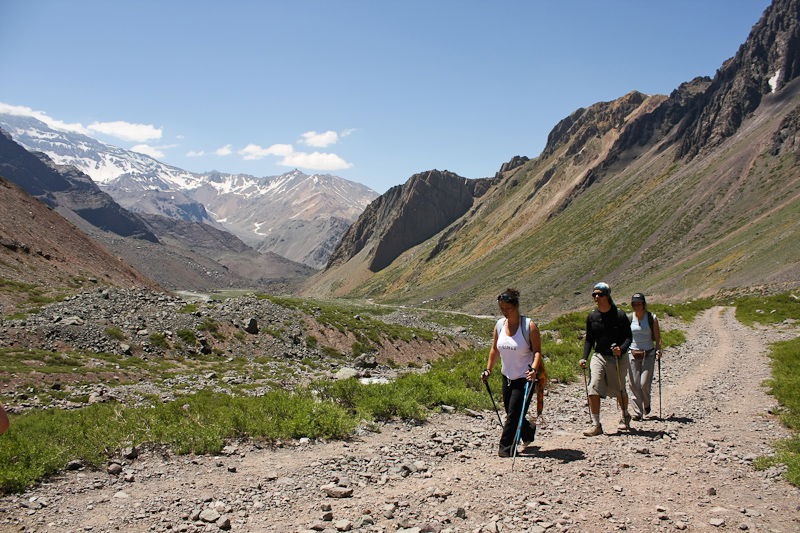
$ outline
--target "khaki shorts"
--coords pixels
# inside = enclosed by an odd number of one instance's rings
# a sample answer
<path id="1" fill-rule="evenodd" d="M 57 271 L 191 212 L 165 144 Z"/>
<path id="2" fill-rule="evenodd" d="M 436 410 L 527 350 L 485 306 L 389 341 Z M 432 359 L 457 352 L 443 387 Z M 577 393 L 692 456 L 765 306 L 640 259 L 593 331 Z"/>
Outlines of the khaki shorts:
<path id="1" fill-rule="evenodd" d="M 624 354 L 617 358 L 613 356 L 606 357 L 599 353 L 594 353 L 591 359 L 590 364 L 591 380 L 588 386 L 589 391 L 589 395 L 597 395 L 603 398 L 607 396 L 620 397 L 620 391 L 622 396 L 626 398 L 626 378 L 629 366 L 628 355 Z M 617 371 L 617 362 L 620 368 Z"/>

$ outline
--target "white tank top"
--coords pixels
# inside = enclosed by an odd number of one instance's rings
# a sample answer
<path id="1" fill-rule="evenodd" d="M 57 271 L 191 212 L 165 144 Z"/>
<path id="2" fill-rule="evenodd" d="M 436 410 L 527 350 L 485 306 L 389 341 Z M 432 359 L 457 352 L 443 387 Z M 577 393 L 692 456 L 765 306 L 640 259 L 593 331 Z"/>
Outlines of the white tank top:
<path id="1" fill-rule="evenodd" d="M 523 378 L 529 366 L 533 364 L 533 353 L 528 343 L 526 342 L 522 332 L 522 328 L 518 327 L 514 335 L 510 336 L 506 333 L 507 327 L 507 321 L 500 319 L 504 321 L 503 326 L 498 333 L 497 346 L 500 353 L 502 364 L 502 374 L 511 380 Z"/>

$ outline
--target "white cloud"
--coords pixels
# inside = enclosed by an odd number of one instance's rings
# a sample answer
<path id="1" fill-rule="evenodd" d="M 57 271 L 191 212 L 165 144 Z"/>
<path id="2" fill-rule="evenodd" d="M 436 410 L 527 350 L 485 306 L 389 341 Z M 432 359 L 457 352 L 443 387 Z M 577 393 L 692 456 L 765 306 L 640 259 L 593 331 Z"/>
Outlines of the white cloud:
<path id="1" fill-rule="evenodd" d="M 152 146 L 145 144 L 139 144 L 132 147 L 131 146 L 131 150 L 140 153 L 144 154 L 157 159 L 165 158 L 165 153 L 158 147 Z"/>
<path id="2" fill-rule="evenodd" d="M 148 155 L 151 157 L 158 159 L 162 159 L 166 156 L 164 150 L 172 149 L 178 146 L 177 144 L 162 145 L 158 146 L 153 146 L 146 144 L 139 144 L 132 147 L 131 150 L 137 152 Z"/>
<path id="3" fill-rule="evenodd" d="M 142 143 L 149 140 L 158 139 L 162 138 L 162 128 L 156 128 L 152 125 L 131 123 L 124 121 L 114 121 L 110 122 L 94 122 L 88 126 L 88 130 L 101 133 L 131 142 L 138 142 Z"/>
<path id="4" fill-rule="evenodd" d="M 301 135 L 302 138 L 300 142 L 309 146 L 318 147 L 326 147 L 335 144 L 345 137 L 353 133 L 356 129 L 350 128 L 337 133 L 336 131 L 330 130 L 319 133 L 315 131 L 309 131 Z"/>
<path id="5" fill-rule="evenodd" d="M 186 153 L 187 158 L 188 157 L 200 157 L 205 155 L 205 151 L 200 150 L 202 151 L 190 151 Z"/>
<path id="6" fill-rule="evenodd" d="M 337 132 L 330 130 L 320 133 L 314 131 L 310 131 L 302 134 L 302 138 L 301 142 L 309 146 L 318 147 L 326 147 L 339 141 L 339 136 Z"/>
<path id="7" fill-rule="evenodd" d="M 346 161 L 336 154 L 315 152 L 311 153 L 303 152 L 293 152 L 285 156 L 283 160 L 279 162 L 280 165 L 292 167 L 298 167 L 315 170 L 320 170 L 331 171 L 344 169 L 352 167 L 354 165 Z"/>
<path id="8" fill-rule="evenodd" d="M 231 154 L 232 152 L 232 145 L 228 144 L 215 150 L 214 154 L 221 156 L 226 156 Z"/>
<path id="9" fill-rule="evenodd" d="M 51 128 L 58 130 L 85 134 L 89 134 L 87 130 L 82 124 L 78 123 L 69 124 L 49 117 L 45 112 L 37 111 L 25 106 L 16 106 L 0 102 L 0 113 L 8 114 L 18 116 L 25 116 L 34 118 L 43 122 Z"/>
<path id="10" fill-rule="evenodd" d="M 289 144 L 274 144 L 267 148 L 264 148 L 255 144 L 250 144 L 237 152 L 246 160 L 259 160 L 269 155 L 284 156 L 288 156 L 294 152 L 293 146 Z"/>

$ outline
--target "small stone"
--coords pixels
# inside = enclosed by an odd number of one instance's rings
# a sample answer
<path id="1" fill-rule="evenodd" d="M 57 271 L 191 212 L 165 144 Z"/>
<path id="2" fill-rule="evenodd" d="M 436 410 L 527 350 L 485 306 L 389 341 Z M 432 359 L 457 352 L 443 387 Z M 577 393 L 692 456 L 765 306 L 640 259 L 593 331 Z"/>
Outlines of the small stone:
<path id="1" fill-rule="evenodd" d="M 467 518 L 467 514 L 465 508 L 461 507 L 456 508 L 455 516 L 458 518 L 462 519 L 466 519 Z"/>
<path id="2" fill-rule="evenodd" d="M 236 473 L 237 471 L 237 467 L 235 466 L 231 466 L 227 467 L 228 472 L 232 473 Z"/>
<path id="3" fill-rule="evenodd" d="M 335 521 L 334 527 L 339 531 L 350 531 L 353 527 L 353 523 L 349 520 L 343 519 L 345 520 L 340 520 L 336 522 Z"/>
<path id="4" fill-rule="evenodd" d="M 725 520 L 721 518 L 714 518 L 709 520 L 709 524 L 715 527 L 721 527 L 725 525 Z"/>
<path id="5" fill-rule="evenodd" d="M 329 511 L 324 513 L 323 514 L 321 518 L 324 521 L 332 521 L 334 516 L 332 512 Z"/>
<path id="6" fill-rule="evenodd" d="M 601 517 L 605 519 L 610 519 L 613 515 L 612 513 L 608 511 L 603 511 L 605 512 L 601 513 Z"/>
<path id="7" fill-rule="evenodd" d="M 112 475 L 118 475 L 122 473 L 123 469 L 121 465 L 117 463 L 110 463 L 107 468 L 107 473 L 111 474 Z"/>
<path id="8" fill-rule="evenodd" d="M 679 530 L 686 530 L 687 528 L 687 524 L 681 521 L 677 521 L 674 523 L 674 527 Z"/>
<path id="9" fill-rule="evenodd" d="M 216 524 L 220 529 L 225 530 L 230 530 L 231 528 L 231 523 L 229 517 L 225 516 L 221 516 L 216 522 Z"/>
<path id="10" fill-rule="evenodd" d="M 205 509 L 200 513 L 199 518 L 203 521 L 209 523 L 214 523 L 221 518 L 220 513 L 213 509 Z"/>
<path id="11" fill-rule="evenodd" d="M 127 499 L 131 497 L 125 492 L 123 491 L 119 491 L 113 495 L 114 498 L 121 499 Z"/>
<path id="12" fill-rule="evenodd" d="M 749 525 L 744 523 L 743 523 L 739 525 L 738 528 L 743 531 L 749 530 Z"/>
<path id="13" fill-rule="evenodd" d="M 327 496 L 333 498 L 347 498 L 352 497 L 353 493 L 353 489 L 351 488 L 335 486 L 336 485 L 327 485 L 322 487 L 321 487 Z"/>
<path id="14" fill-rule="evenodd" d="M 711 487 L 707 489 L 707 494 L 710 496 L 716 496 L 717 494 L 717 492 L 715 488 L 713 487 Z"/>
<path id="15" fill-rule="evenodd" d="M 135 481 L 135 477 L 134 474 L 130 473 L 126 473 L 123 479 L 124 479 L 125 482 L 127 482 L 131 483 Z"/>
<path id="16" fill-rule="evenodd" d="M 72 460 L 67 463 L 66 468 L 68 470 L 73 471 L 81 469 L 83 467 L 83 463 L 79 460 Z"/>
<path id="17" fill-rule="evenodd" d="M 124 448 L 122 452 L 123 457 L 130 460 L 136 459 L 139 455 L 139 453 L 138 449 L 134 446 L 129 446 L 131 447 Z"/>

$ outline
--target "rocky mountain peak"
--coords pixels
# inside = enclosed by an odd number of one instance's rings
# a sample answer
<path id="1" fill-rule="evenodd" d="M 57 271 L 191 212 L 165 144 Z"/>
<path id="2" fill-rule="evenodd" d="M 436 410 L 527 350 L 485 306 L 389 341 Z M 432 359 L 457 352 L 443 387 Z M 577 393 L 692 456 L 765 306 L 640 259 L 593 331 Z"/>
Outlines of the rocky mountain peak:
<path id="1" fill-rule="evenodd" d="M 445 228 L 468 211 L 476 198 L 484 194 L 490 185 L 495 182 L 494 178 L 471 180 L 448 171 L 431 170 L 412 175 L 404 185 L 393 187 L 370 204 L 361 216 L 349 229 L 331 256 L 328 268 L 348 261 L 372 242 L 373 246 L 369 254 L 368 267 L 370 271 L 376 272 L 384 268 L 406 250 L 426 240 Z"/>
<path id="2" fill-rule="evenodd" d="M 757 108 L 766 95 L 778 92 L 800 74 L 800 0 L 775 0 L 766 10 L 734 57 L 724 63 L 703 95 L 690 110 L 690 119 L 684 128 L 684 137 L 680 146 L 679 155 L 694 156 L 702 150 L 716 146 L 737 131 L 742 122 Z"/>
<path id="3" fill-rule="evenodd" d="M 580 108 L 558 123 L 549 133 L 546 146 L 541 155 L 543 157 L 551 155 L 563 146 L 568 145 L 567 155 L 576 154 L 592 139 L 603 135 L 612 129 L 619 129 L 624 125 L 626 118 L 646 100 L 648 96 L 638 91 L 632 91 L 624 96 L 612 101 L 596 103 L 588 108 Z"/>

